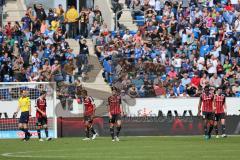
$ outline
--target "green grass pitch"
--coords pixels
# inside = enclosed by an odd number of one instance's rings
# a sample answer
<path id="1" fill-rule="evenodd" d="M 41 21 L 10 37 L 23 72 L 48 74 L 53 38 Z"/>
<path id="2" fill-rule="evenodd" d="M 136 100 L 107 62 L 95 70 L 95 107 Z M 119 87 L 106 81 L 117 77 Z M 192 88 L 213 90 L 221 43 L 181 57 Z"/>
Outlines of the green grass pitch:
<path id="1" fill-rule="evenodd" d="M 37 139 L 32 139 L 26 143 L 19 140 L 0 140 L 0 160 L 72 160 L 126 160 L 191 160 L 201 160 L 205 159 L 218 160 L 240 160 L 240 137 L 230 137 L 217 139 L 213 137 L 212 139 L 207 141 L 201 136 L 194 137 L 121 137 L 121 142 L 112 142 L 109 137 L 99 137 L 93 141 L 84 141 L 80 138 L 61 138 L 50 141 L 39 142 Z"/>

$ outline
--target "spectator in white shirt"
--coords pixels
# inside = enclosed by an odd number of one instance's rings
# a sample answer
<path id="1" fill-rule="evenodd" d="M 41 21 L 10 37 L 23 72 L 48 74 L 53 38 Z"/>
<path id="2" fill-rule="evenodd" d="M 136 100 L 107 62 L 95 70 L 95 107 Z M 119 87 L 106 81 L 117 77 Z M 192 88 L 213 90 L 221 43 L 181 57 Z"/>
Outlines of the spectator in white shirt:
<path id="1" fill-rule="evenodd" d="M 175 57 L 173 57 L 172 65 L 174 66 L 176 72 L 179 73 L 180 69 L 181 69 L 182 61 L 182 60 L 179 56 L 179 54 L 176 54 Z"/>
<path id="2" fill-rule="evenodd" d="M 210 85 L 214 87 L 218 87 L 222 85 L 222 79 L 219 77 L 218 76 L 216 72 L 210 79 Z"/>
<path id="3" fill-rule="evenodd" d="M 215 55 L 211 55 L 211 58 L 207 60 L 207 65 L 208 73 L 211 75 L 215 74 L 216 72 L 217 74 L 217 63 L 218 65 L 217 59 L 213 56 Z"/>

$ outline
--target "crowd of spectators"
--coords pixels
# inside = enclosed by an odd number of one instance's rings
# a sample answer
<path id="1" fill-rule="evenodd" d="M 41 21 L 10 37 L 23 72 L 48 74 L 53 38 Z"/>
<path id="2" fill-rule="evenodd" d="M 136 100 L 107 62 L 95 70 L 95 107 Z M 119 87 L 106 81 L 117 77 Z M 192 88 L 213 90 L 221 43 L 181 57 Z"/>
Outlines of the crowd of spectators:
<path id="1" fill-rule="evenodd" d="M 19 22 L 7 22 L 3 29 L 0 26 L 0 82 L 41 82 L 46 81 L 66 82 L 67 84 L 71 84 L 75 81 L 77 77 L 86 77 L 88 62 L 88 55 L 89 53 L 85 38 L 92 35 L 90 33 L 95 26 L 102 25 L 103 20 L 100 11 L 96 5 L 95 9 L 82 8 L 80 13 L 76 10 L 74 6 L 69 6 L 65 12 L 61 4 L 56 8 L 51 8 L 47 11 L 41 4 L 34 4 L 33 6 L 28 8 L 24 16 Z M 66 40 L 66 38 L 78 38 L 79 40 L 80 53 L 75 53 Z"/>
<path id="2" fill-rule="evenodd" d="M 113 32 L 103 28 L 100 30 L 99 34 L 95 34 L 96 44 L 96 53 L 104 68 L 104 78 L 109 85 L 117 87 L 120 91 L 133 97 L 192 97 L 199 96 L 205 86 L 210 85 L 213 92 L 216 87 L 223 87 L 225 94 L 231 97 L 240 97 L 240 4 L 240 0 L 182 0 L 178 1 L 150 0 L 126 0 L 126 3 L 129 8 L 134 9 L 132 12 L 133 19 L 137 19 L 138 16 L 143 16 L 144 24 L 138 22 L 134 23 L 139 26 L 137 31 L 133 31 L 126 29 Z M 144 15 L 137 10 L 144 11 Z"/>

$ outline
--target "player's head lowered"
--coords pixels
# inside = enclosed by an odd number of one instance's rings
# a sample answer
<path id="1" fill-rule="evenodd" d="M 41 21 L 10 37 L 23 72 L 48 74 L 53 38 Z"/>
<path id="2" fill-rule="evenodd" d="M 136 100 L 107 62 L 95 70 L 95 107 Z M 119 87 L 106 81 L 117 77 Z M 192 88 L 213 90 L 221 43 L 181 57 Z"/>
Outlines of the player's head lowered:
<path id="1" fill-rule="evenodd" d="M 46 97 L 47 92 L 46 91 L 42 91 L 41 90 L 40 95 L 42 98 L 46 98 Z"/>
<path id="2" fill-rule="evenodd" d="M 115 87 L 110 88 L 112 89 L 112 95 L 117 95 L 117 88 Z"/>
<path id="3" fill-rule="evenodd" d="M 218 87 L 217 90 L 217 94 L 220 95 L 222 94 L 222 87 Z"/>
<path id="4" fill-rule="evenodd" d="M 20 92 L 21 96 L 23 97 L 27 97 L 28 93 L 26 89 L 22 89 Z"/>
<path id="5" fill-rule="evenodd" d="M 207 93 L 209 93 L 210 89 L 210 87 L 209 86 L 205 86 L 204 88 L 204 92 Z"/>
<path id="6" fill-rule="evenodd" d="M 87 97 L 88 93 L 87 94 L 87 90 L 82 90 L 81 94 L 83 97 Z"/>

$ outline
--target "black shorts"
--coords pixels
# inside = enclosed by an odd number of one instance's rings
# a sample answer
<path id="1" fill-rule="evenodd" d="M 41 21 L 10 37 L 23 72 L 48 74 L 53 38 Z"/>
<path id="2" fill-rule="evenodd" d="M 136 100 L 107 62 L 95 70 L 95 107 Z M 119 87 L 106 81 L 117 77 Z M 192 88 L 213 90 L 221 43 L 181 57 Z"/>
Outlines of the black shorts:
<path id="1" fill-rule="evenodd" d="M 121 120 L 121 115 L 120 114 L 116 114 L 111 116 L 113 117 L 110 119 L 109 118 L 109 123 L 115 123 L 120 120 Z"/>
<path id="2" fill-rule="evenodd" d="M 213 120 L 217 121 L 220 121 L 221 119 L 225 119 L 225 113 L 218 113 L 216 114 L 215 115 L 215 119 Z"/>
<path id="3" fill-rule="evenodd" d="M 19 118 L 19 123 L 26 123 L 27 124 L 29 120 L 29 111 L 25 111 L 27 112 L 21 112 L 20 119 Z"/>
<path id="4" fill-rule="evenodd" d="M 36 126 L 40 126 L 47 125 L 47 117 L 39 117 L 41 118 L 37 118 L 36 125 Z"/>
<path id="5" fill-rule="evenodd" d="M 92 123 L 93 121 L 93 120 L 92 116 L 84 116 L 84 121 L 87 122 Z"/>
<path id="6" fill-rule="evenodd" d="M 212 112 L 203 112 L 202 115 L 203 115 L 203 119 L 208 120 L 214 120 L 214 113 Z"/>

